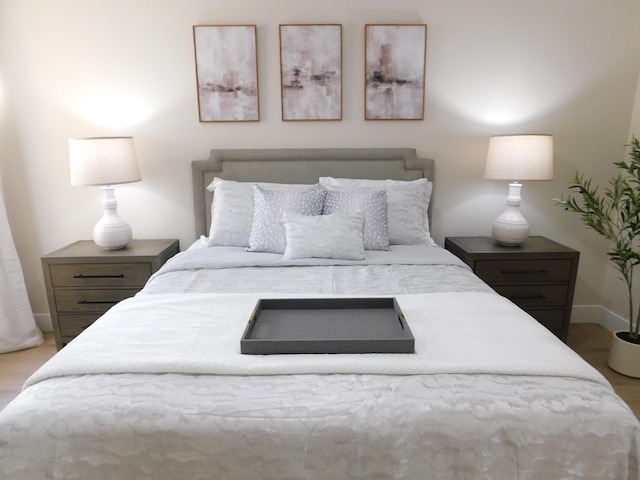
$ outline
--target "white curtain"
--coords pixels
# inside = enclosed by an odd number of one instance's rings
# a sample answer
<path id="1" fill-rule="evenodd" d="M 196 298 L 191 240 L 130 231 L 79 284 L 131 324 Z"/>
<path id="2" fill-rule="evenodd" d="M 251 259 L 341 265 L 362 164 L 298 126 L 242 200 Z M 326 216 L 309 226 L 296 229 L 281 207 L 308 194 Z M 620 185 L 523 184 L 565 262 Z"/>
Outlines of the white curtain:
<path id="1" fill-rule="evenodd" d="M 6 211 L 3 194 L 0 181 L 0 353 L 18 350 L 36 346 L 43 343 L 42 334 L 36 325 L 27 293 L 22 269 L 11 233 Z"/>

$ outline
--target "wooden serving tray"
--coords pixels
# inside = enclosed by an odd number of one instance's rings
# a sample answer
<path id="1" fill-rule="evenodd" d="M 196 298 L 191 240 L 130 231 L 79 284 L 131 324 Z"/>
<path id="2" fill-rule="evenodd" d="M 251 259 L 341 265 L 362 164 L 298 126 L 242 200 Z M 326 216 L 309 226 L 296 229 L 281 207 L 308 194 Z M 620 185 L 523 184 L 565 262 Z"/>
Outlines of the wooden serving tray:
<path id="1" fill-rule="evenodd" d="M 241 354 L 295 354 L 318 353 L 414 353 L 414 337 L 395 298 L 316 298 L 312 299 L 259 299 L 241 339 Z"/>

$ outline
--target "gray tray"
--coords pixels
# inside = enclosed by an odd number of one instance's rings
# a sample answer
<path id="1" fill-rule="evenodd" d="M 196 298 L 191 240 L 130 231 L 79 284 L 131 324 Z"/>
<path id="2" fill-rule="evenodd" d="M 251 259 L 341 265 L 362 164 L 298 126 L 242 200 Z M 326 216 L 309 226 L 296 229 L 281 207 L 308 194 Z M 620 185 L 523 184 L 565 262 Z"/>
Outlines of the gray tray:
<path id="1" fill-rule="evenodd" d="M 318 298 L 314 299 L 259 299 L 241 339 L 241 354 L 292 354 L 315 353 L 414 353 L 414 337 L 395 298 Z"/>

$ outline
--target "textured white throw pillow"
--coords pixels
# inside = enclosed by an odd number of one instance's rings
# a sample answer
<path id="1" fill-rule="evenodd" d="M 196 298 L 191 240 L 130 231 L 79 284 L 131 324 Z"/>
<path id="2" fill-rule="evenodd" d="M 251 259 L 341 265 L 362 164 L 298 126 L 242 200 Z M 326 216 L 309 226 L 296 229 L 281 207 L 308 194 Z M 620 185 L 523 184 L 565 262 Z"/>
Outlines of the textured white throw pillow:
<path id="1" fill-rule="evenodd" d="M 364 245 L 366 250 L 389 250 L 389 239 L 387 213 L 387 195 L 385 190 L 361 189 L 346 188 L 327 185 L 327 193 L 324 204 L 323 214 L 363 212 L 364 216 Z"/>
<path id="2" fill-rule="evenodd" d="M 254 210 L 253 221 L 249 241 L 248 251 L 255 252 L 284 253 L 285 245 L 285 236 L 282 218 L 284 213 L 297 213 L 303 215 L 321 215 L 323 207 L 326 190 L 319 186 L 314 186 L 304 189 L 293 189 L 273 190 L 264 188 L 259 185 L 253 185 L 254 197 Z"/>
<path id="3" fill-rule="evenodd" d="M 325 258 L 355 260 L 361 260 L 365 258 L 365 253 L 363 232 L 365 217 L 361 211 L 353 213 L 339 213 L 315 216 L 308 216 L 292 213 L 283 213 L 286 242 L 286 247 L 284 253 L 284 259 L 319 258 Z"/>
<path id="4" fill-rule="evenodd" d="M 429 226 L 428 210 L 433 184 L 424 178 L 411 181 L 391 180 L 392 179 L 380 180 L 340 178 L 328 177 L 320 177 L 319 182 L 323 185 L 358 188 L 384 189 L 387 194 L 387 207 L 389 240 L 390 244 L 407 245 L 436 245 L 430 235 Z"/>
<path id="5" fill-rule="evenodd" d="M 253 218 L 253 186 L 256 182 L 243 182 L 227 180 L 216 177 L 206 188 L 214 194 L 211 206 L 211 223 L 207 246 L 235 246 L 248 247 Z M 275 189 L 291 189 L 310 188 L 310 185 L 270 183 L 260 183 L 264 188 Z"/>

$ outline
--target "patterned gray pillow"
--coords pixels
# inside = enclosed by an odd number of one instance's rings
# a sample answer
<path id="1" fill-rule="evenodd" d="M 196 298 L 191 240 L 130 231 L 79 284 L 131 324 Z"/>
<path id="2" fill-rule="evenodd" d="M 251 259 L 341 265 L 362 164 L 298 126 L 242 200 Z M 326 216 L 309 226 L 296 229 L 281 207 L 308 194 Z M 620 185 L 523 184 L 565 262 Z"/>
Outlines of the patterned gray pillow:
<path id="1" fill-rule="evenodd" d="M 364 212 L 364 247 L 368 250 L 389 250 L 389 236 L 387 222 L 387 195 L 385 190 L 361 189 L 345 189 L 338 187 L 326 186 L 327 192 L 324 205 L 323 214 Z"/>
<path id="2" fill-rule="evenodd" d="M 284 230 L 283 217 L 284 212 L 297 213 L 303 215 L 321 215 L 326 192 L 323 187 L 317 185 L 306 189 L 284 190 L 272 190 L 266 189 L 259 185 L 253 185 L 253 192 L 254 209 L 252 226 L 247 251 L 253 252 L 284 253 L 286 243 Z"/>

